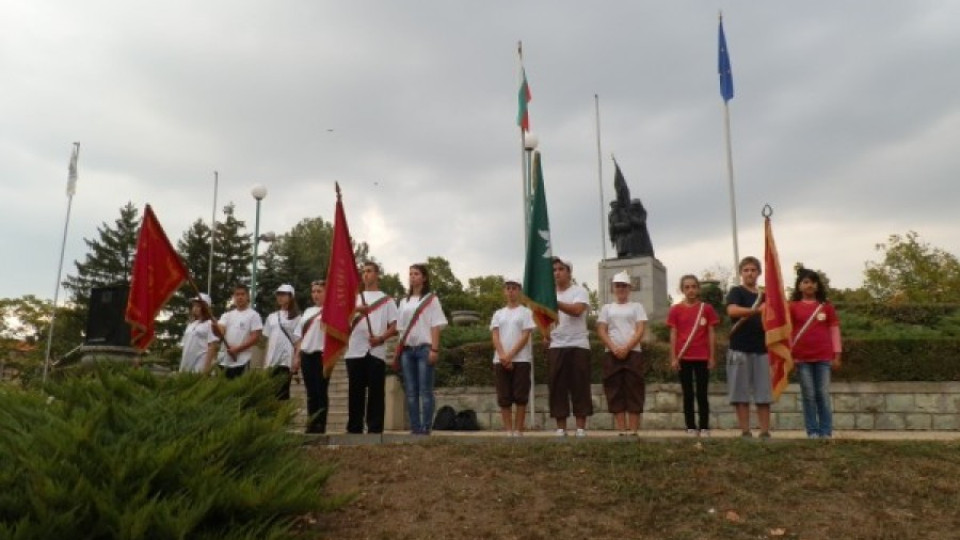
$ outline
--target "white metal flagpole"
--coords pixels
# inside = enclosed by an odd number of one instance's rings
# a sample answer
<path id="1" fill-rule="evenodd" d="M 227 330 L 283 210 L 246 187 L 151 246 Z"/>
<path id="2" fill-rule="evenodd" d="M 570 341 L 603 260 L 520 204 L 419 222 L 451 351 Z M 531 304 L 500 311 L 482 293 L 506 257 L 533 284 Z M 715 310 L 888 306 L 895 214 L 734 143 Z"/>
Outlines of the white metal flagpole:
<path id="1" fill-rule="evenodd" d="M 600 227 L 601 234 L 602 260 L 607 260 L 606 249 L 607 238 L 604 217 L 603 179 L 602 174 L 601 134 L 600 123 L 600 116 L 599 99 L 598 94 L 595 94 L 596 139 L 598 162 L 599 211 Z"/>
<path id="2" fill-rule="evenodd" d="M 212 282 L 214 262 L 214 252 L 216 225 L 216 215 L 218 191 L 218 171 L 214 171 L 214 190 L 212 214 L 210 230 L 211 234 L 208 267 L 208 273 L 207 294 L 212 297 Z"/>
<path id="3" fill-rule="evenodd" d="M 722 13 L 720 12 L 718 28 L 718 70 L 721 96 L 724 102 L 724 127 L 727 171 L 728 177 L 730 205 L 734 262 L 733 267 L 735 278 L 735 283 L 739 283 L 739 274 L 738 269 L 739 261 L 738 234 L 736 214 L 736 207 L 730 126 L 729 102 L 734 96 L 734 89 L 731 65 L 723 27 Z"/>
<path id="4" fill-rule="evenodd" d="M 738 268 L 740 257 L 739 258 L 738 235 L 735 189 L 731 142 L 730 123 L 729 106 L 727 100 L 724 103 L 724 119 L 726 155 L 726 161 L 728 177 L 731 221 L 732 230 L 733 252 L 733 272 L 736 277 L 737 284 L 739 282 L 739 275 Z"/>
<path id="5" fill-rule="evenodd" d="M 46 382 L 49 368 L 56 315 L 65 250 L 65 246 L 72 207 L 72 201 L 76 190 L 76 186 L 78 175 L 79 142 L 74 142 L 71 158 L 68 170 L 68 181 L 66 192 L 68 198 L 68 202 L 60 253 L 53 303 L 42 377 L 43 384 Z"/>

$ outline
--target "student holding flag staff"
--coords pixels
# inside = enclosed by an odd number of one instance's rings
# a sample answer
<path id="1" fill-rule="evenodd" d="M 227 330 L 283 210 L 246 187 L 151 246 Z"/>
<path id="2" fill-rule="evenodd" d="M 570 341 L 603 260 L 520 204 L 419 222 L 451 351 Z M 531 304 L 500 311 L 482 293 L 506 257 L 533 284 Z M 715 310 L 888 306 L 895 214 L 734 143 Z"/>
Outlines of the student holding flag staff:
<path id="1" fill-rule="evenodd" d="M 233 289 L 233 300 L 234 308 L 221 316 L 217 322 L 220 332 L 225 336 L 218 363 L 223 368 L 226 379 L 230 379 L 238 377 L 245 373 L 252 357 L 252 347 L 257 344 L 261 336 L 263 325 L 259 314 L 250 307 L 250 299 L 249 288 L 243 284 L 236 284 Z"/>
<path id="2" fill-rule="evenodd" d="M 623 434 L 627 434 L 629 415 L 629 432 L 636 434 L 639 430 L 645 399 L 645 376 L 646 368 L 641 352 L 641 343 L 648 318 L 642 304 L 628 301 L 632 287 L 630 276 L 624 271 L 613 276 L 615 302 L 605 305 L 601 308 L 597 322 L 597 333 L 607 350 L 602 359 L 603 383 L 609 411 L 614 414 L 615 428 Z"/>
<path id="3" fill-rule="evenodd" d="M 761 273 L 761 262 L 756 258 L 748 255 L 739 262 L 740 285 L 731 288 L 726 297 L 726 310 L 733 324 L 731 331 L 727 356 L 727 373 L 729 401 L 735 408 L 739 427 L 743 438 L 749 438 L 753 436 L 749 426 L 749 407 L 751 399 L 756 405 L 761 440 L 770 438 L 770 408 L 773 401 L 770 367 L 761 315 L 764 307 L 764 296 L 758 285 L 758 279 Z"/>
<path id="4" fill-rule="evenodd" d="M 308 420 L 306 433 L 325 434 L 329 405 L 328 390 L 329 380 L 323 374 L 324 325 L 322 317 L 326 289 L 324 279 L 311 282 L 311 298 L 315 305 L 304 311 L 299 323 L 295 328 L 293 336 L 296 343 L 291 370 L 294 374 L 301 370 L 306 393 Z"/>
<path id="5" fill-rule="evenodd" d="M 398 330 L 401 334 L 394 362 L 394 369 L 400 366 L 402 370 L 411 431 L 414 435 L 429 435 L 431 429 L 435 404 L 434 391 L 434 371 L 438 358 L 441 330 L 448 324 L 439 299 L 430 289 L 428 267 L 424 264 L 412 264 L 409 269 L 409 280 L 408 295 L 399 302 Z"/>
<path id="6" fill-rule="evenodd" d="M 793 322 L 792 349 L 793 360 L 797 369 L 801 388 L 802 408 L 807 436 L 812 439 L 832 437 L 832 413 L 829 391 L 831 369 L 840 368 L 842 350 L 839 321 L 833 306 L 827 299 L 825 289 L 817 272 L 802 267 L 797 270 L 797 276 L 789 307 L 791 318 Z"/>
<path id="7" fill-rule="evenodd" d="M 670 329 L 670 355 L 671 367 L 679 373 L 683 397 L 683 408 L 687 433 L 696 436 L 709 436 L 709 407 L 708 392 L 709 372 L 715 365 L 715 327 L 720 321 L 713 307 L 700 300 L 700 281 L 693 275 L 683 275 L 680 281 L 680 289 L 684 299 L 670 308 L 667 319 L 667 324 Z M 696 399 L 699 423 L 695 422 L 694 407 L 694 397 Z"/>
<path id="8" fill-rule="evenodd" d="M 293 335 L 300 321 L 300 312 L 294 295 L 295 291 L 291 284 L 281 284 L 276 292 L 277 310 L 267 316 L 264 322 L 263 334 L 268 338 L 264 367 L 269 370 L 272 376 L 280 378 L 283 382 L 278 389 L 277 396 L 279 400 L 289 400 L 290 396 L 291 370 L 296 340 Z"/>
<path id="9" fill-rule="evenodd" d="M 363 264 L 361 278 L 365 289 L 359 293 L 356 310 L 358 315 L 353 321 L 345 358 L 348 377 L 348 412 L 347 433 L 363 433 L 365 419 L 368 433 L 383 433 L 385 408 L 386 341 L 397 333 L 396 327 L 398 311 L 393 299 L 379 289 L 380 268 L 376 262 L 368 261 Z"/>
<path id="10" fill-rule="evenodd" d="M 576 437 L 586 437 L 586 419 L 594 413 L 590 389 L 591 381 L 591 355 L 586 321 L 589 303 L 589 294 L 583 287 L 572 282 L 572 263 L 559 257 L 553 257 L 553 274 L 556 286 L 556 302 L 558 321 L 549 336 L 548 359 L 548 382 L 550 414 L 556 421 L 556 436 L 561 437 L 566 435 L 567 419 L 572 411 L 576 421 Z"/>
<path id="11" fill-rule="evenodd" d="M 218 339 L 213 332 L 209 308 L 211 299 L 206 293 L 201 293 L 196 297 L 190 299 L 190 305 L 189 322 L 184 332 L 181 343 L 182 349 L 182 355 L 179 372 L 200 373 L 204 372 L 208 363 L 216 354 Z M 203 309 L 205 303 L 208 309 Z"/>

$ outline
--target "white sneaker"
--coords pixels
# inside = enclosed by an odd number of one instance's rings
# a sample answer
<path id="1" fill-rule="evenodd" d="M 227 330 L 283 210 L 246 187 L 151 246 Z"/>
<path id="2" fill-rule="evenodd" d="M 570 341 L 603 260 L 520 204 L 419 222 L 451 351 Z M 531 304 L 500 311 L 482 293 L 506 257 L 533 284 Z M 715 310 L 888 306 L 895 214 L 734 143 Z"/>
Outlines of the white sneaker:
<path id="1" fill-rule="evenodd" d="M 710 430 L 708 429 L 701 429 L 699 433 L 700 437 L 710 437 Z"/>
<path id="2" fill-rule="evenodd" d="M 513 437 L 517 437 L 518 438 L 523 436 L 523 432 L 519 431 L 514 431 L 513 433 Z"/>
<path id="3" fill-rule="evenodd" d="M 685 433 L 689 436 L 695 437 L 699 436 L 699 431 L 695 429 L 687 429 Z"/>
<path id="4" fill-rule="evenodd" d="M 580 438 L 584 438 L 586 437 L 586 433 L 585 429 L 579 428 L 576 431 L 576 437 Z"/>
<path id="5" fill-rule="evenodd" d="M 558 428 L 555 431 L 555 436 L 560 437 L 564 437 L 566 436 L 566 432 L 564 429 Z"/>

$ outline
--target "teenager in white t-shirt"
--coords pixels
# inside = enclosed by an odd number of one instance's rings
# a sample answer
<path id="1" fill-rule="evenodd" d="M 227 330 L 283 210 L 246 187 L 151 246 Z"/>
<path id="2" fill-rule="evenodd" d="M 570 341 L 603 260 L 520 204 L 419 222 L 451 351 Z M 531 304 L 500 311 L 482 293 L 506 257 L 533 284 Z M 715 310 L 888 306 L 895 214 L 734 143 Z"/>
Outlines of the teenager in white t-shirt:
<path id="1" fill-rule="evenodd" d="M 265 355 L 264 368 L 270 370 L 271 375 L 281 380 L 277 393 L 278 400 L 289 400 L 290 396 L 291 372 L 295 343 L 294 332 L 300 321 L 300 312 L 295 299 L 295 291 L 291 284 L 281 284 L 275 294 L 277 310 L 267 316 L 264 322 L 263 334 L 268 338 L 267 350 Z"/>
<path id="2" fill-rule="evenodd" d="M 246 285 L 239 284 L 234 286 L 232 299 L 234 308 L 223 315 L 218 322 L 221 332 L 224 336 L 224 343 L 222 343 L 219 363 L 228 379 L 237 377 L 245 373 L 252 355 L 252 347 L 257 344 L 261 336 L 263 325 L 259 314 L 250 307 L 250 301 L 249 290 Z"/>
<path id="3" fill-rule="evenodd" d="M 591 377 L 591 357 L 586 319 L 589 305 L 589 296 L 586 289 L 572 282 L 572 264 L 568 261 L 554 256 L 553 271 L 557 289 L 558 322 L 551 333 L 548 351 L 548 381 L 550 413 L 556 422 L 558 436 L 565 436 L 568 417 L 572 411 L 575 417 L 578 437 L 586 437 L 586 418 L 594 413 L 590 391 Z"/>
<path id="4" fill-rule="evenodd" d="M 210 297 L 204 293 L 200 293 L 199 297 L 191 299 L 190 320 L 185 330 L 181 342 L 182 354 L 179 372 L 203 373 L 206 369 L 209 359 L 216 354 L 216 345 L 219 341 L 213 333 L 209 316 Z M 203 303 L 206 303 L 207 310 L 203 310 Z"/>
<path id="5" fill-rule="evenodd" d="M 432 425 L 435 403 L 434 390 L 434 372 L 438 357 L 440 342 L 440 331 L 448 324 L 439 300 L 430 289 L 429 274 L 425 264 L 413 264 L 409 270 L 409 279 L 408 296 L 400 301 L 398 307 L 398 331 L 402 337 L 398 345 L 399 361 L 402 370 L 411 430 L 414 435 L 429 435 Z"/>
<path id="6" fill-rule="evenodd" d="M 328 391 L 329 379 L 324 376 L 323 367 L 324 327 L 322 320 L 322 309 L 325 297 L 325 280 L 316 280 L 311 283 L 311 299 L 314 305 L 306 309 L 300 319 L 300 323 L 295 327 L 294 338 L 296 343 L 292 368 L 294 374 L 301 371 L 306 393 L 308 420 L 306 433 L 325 433 L 329 403 Z"/>
<path id="7" fill-rule="evenodd" d="M 645 375 L 646 369 L 641 352 L 641 343 L 648 317 L 642 305 L 629 300 L 632 285 L 630 277 L 625 271 L 613 276 L 614 302 L 605 305 L 601 308 L 597 322 L 597 334 L 607 349 L 602 358 L 603 383 L 609 411 L 614 414 L 615 425 L 622 435 L 629 432 L 636 433 L 640 428 L 640 422 L 645 400 Z"/>
<path id="8" fill-rule="evenodd" d="M 397 333 L 398 309 L 393 299 L 379 290 L 380 266 L 371 260 L 363 264 L 361 275 L 364 289 L 358 296 L 357 307 L 358 316 L 353 322 L 345 356 L 348 378 L 348 410 L 347 433 L 363 433 L 365 420 L 368 433 L 382 433 L 384 425 L 385 402 L 386 349 L 385 342 Z"/>
<path id="9" fill-rule="evenodd" d="M 519 303 L 523 287 L 518 279 L 508 278 L 504 284 L 505 306 L 494 313 L 490 326 L 494 350 L 494 374 L 498 405 L 500 409 L 503 428 L 511 436 L 519 436 L 524 432 L 526 412 L 531 385 L 531 373 L 532 351 L 531 335 L 535 326 L 531 310 Z M 515 417 L 511 408 L 516 405 Z"/>

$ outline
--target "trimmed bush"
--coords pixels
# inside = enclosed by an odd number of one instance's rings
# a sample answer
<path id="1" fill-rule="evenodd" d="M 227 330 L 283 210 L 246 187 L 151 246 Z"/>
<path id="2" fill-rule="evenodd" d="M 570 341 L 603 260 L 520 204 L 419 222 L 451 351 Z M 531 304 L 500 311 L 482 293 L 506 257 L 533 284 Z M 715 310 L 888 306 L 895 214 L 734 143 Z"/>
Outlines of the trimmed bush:
<path id="1" fill-rule="evenodd" d="M 93 372 L 52 382 L 42 392 L 0 387 L 0 530 L 0 538 L 284 538 L 293 536 L 296 520 L 302 516 L 337 508 L 345 499 L 325 497 L 322 490 L 333 469 L 306 456 L 301 437 L 287 431 L 293 410 L 275 399 L 275 381 L 255 373 L 229 382 L 198 376 L 157 377 L 144 370 L 115 366 L 97 366 Z"/>
<path id="2" fill-rule="evenodd" d="M 844 339 L 843 367 L 833 375 L 834 380 L 849 382 L 890 381 L 960 381 L 960 339 L 919 339 L 902 338 L 898 339 Z M 491 386 L 493 382 L 492 366 L 493 346 L 487 342 L 464 345 L 441 352 L 436 379 L 436 386 Z M 644 354 L 650 370 L 647 375 L 647 382 L 677 382 L 677 375 L 669 368 L 669 345 L 658 342 L 644 345 Z M 546 383 L 546 362 L 542 342 L 534 342 L 534 374 L 537 383 Z M 718 381 L 726 381 L 725 363 L 726 343 L 719 343 L 717 353 L 717 367 L 711 373 L 711 379 Z M 600 360 L 604 348 L 598 342 L 592 341 L 593 366 L 592 383 L 601 383 Z"/>

